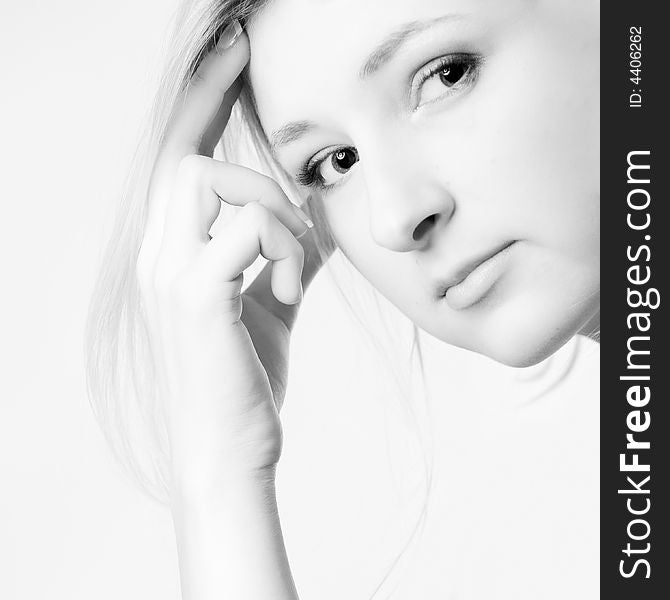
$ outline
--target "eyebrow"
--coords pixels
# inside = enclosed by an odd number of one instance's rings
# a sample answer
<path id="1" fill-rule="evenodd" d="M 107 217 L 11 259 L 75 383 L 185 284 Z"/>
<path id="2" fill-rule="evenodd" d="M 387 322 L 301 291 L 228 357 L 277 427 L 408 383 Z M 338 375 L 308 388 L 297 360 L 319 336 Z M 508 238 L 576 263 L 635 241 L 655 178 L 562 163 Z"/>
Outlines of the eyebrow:
<path id="1" fill-rule="evenodd" d="M 395 56 L 402 45 L 410 38 L 442 22 L 454 20 L 462 18 L 461 14 L 448 14 L 440 17 L 421 21 L 414 21 L 404 24 L 387 36 L 370 54 L 363 64 L 359 72 L 359 78 L 364 79 L 368 78 L 374 74 L 391 60 Z"/>
<path id="2" fill-rule="evenodd" d="M 270 145 L 273 152 L 276 152 L 277 149 L 301 138 L 316 127 L 316 123 L 306 120 L 288 122 L 287 124 L 274 131 L 270 137 Z"/>
<path id="3" fill-rule="evenodd" d="M 359 71 L 359 79 L 363 80 L 369 78 L 390 62 L 405 42 L 412 37 L 442 22 L 460 19 L 463 15 L 452 13 L 435 18 L 421 21 L 413 21 L 404 24 L 386 36 L 367 57 Z M 273 132 L 269 138 L 271 150 L 274 154 L 280 148 L 301 138 L 317 127 L 316 123 L 306 120 L 288 122 Z"/>

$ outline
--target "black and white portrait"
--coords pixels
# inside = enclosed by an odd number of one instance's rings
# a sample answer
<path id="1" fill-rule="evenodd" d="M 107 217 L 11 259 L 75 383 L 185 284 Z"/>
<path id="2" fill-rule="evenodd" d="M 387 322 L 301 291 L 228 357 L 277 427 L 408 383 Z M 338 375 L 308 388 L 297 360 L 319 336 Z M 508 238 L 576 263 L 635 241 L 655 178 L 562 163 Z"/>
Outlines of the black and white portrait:
<path id="1" fill-rule="evenodd" d="M 4 483 L 0 554 L 10 570 L 0 595 L 11 600 L 63 599 L 260 600 L 590 600 L 599 597 L 600 160 L 600 3 L 592 0 L 183 0 L 108 3 L 67 2 L 2 6 L 7 110 L 6 203 L 15 205 L 6 226 L 5 271 L 17 280 L 6 299 L 7 393 L 0 431 Z"/>

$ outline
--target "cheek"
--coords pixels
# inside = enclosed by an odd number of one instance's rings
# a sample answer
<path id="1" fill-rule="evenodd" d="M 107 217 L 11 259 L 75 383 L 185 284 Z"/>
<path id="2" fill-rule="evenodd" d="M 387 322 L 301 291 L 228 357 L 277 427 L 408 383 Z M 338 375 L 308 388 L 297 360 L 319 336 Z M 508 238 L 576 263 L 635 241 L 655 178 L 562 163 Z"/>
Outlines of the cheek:
<path id="1" fill-rule="evenodd" d="M 501 202 L 500 217 L 522 237 L 566 250 L 577 250 L 576 246 L 586 243 L 590 252 L 598 239 L 599 223 L 599 136 L 598 79 L 588 67 L 589 59 L 584 59 L 579 45 L 572 49 L 553 40 L 549 33 L 541 31 L 525 38 L 521 35 L 491 60 L 491 80 L 488 84 L 487 98 L 495 98 L 494 108 L 481 112 L 486 115 L 479 124 L 482 168 L 487 175 L 481 179 L 481 185 L 488 187 L 487 194 Z M 582 70 L 573 66 L 580 63 L 579 56 L 587 63 Z"/>
<path id="2" fill-rule="evenodd" d="M 369 230 L 367 213 L 365 205 L 364 193 L 361 185 L 350 185 L 346 191 L 330 193 L 323 200 L 323 210 L 332 235 L 339 249 L 350 262 L 368 279 L 375 285 L 377 284 L 376 267 L 383 258 L 380 254 L 378 245 L 374 243 Z"/>
<path id="3" fill-rule="evenodd" d="M 416 268 L 416 263 L 412 253 L 404 253 L 392 252 L 377 244 L 372 237 L 369 224 L 369 215 L 363 186 L 359 180 L 344 191 L 335 193 L 323 199 L 323 211 L 332 235 L 340 251 L 373 287 L 402 310 L 416 303 L 416 290 L 421 284 Z M 401 280 L 405 285 L 397 285 Z"/>

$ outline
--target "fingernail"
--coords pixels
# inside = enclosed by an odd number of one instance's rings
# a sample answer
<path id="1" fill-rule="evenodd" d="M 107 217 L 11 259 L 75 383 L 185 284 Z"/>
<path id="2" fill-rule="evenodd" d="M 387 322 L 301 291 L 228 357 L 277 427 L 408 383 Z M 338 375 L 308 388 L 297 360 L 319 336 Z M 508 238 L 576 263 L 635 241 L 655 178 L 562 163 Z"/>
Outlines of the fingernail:
<path id="1" fill-rule="evenodd" d="M 296 213 L 305 223 L 308 227 L 308 228 L 312 228 L 314 227 L 314 223 L 313 222 L 305 212 L 299 207 L 295 205 L 293 207 Z"/>
<path id="2" fill-rule="evenodd" d="M 219 49 L 226 49 L 232 47 L 242 33 L 243 29 L 239 21 L 236 19 L 226 26 L 218 40 L 217 47 Z"/>

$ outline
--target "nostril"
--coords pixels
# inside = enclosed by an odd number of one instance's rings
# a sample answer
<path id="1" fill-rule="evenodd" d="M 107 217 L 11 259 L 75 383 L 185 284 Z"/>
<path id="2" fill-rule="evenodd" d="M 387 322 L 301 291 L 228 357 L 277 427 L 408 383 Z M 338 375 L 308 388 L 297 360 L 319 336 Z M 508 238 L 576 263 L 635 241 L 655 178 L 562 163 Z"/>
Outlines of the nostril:
<path id="1" fill-rule="evenodd" d="M 432 228 L 435 223 L 437 219 L 437 215 L 433 214 L 423 220 L 415 229 L 413 233 L 413 240 L 417 241 L 421 240 L 428 231 Z"/>

